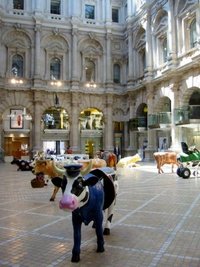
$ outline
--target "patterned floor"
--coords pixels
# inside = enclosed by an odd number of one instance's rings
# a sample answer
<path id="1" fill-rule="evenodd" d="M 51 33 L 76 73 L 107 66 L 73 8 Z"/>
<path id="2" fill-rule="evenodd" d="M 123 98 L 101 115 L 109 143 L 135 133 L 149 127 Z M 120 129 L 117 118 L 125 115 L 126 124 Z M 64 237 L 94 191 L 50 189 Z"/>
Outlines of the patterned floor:
<path id="1" fill-rule="evenodd" d="M 21 267 L 68 267 L 73 266 L 88 267 L 92 266 L 107 267 L 200 267 L 200 178 L 183 179 L 172 173 L 169 167 L 164 167 L 165 173 L 158 176 L 155 164 L 141 163 L 140 167 L 129 169 L 121 169 L 118 173 L 120 187 L 110 236 L 105 236 L 105 253 L 96 253 L 96 238 L 91 225 L 82 227 L 82 240 L 81 261 L 77 263 L 71 263 L 72 235 L 71 214 L 59 210 L 58 203 L 62 193 L 59 193 L 55 202 L 48 202 L 54 186 L 50 183 L 46 187 L 39 189 L 33 189 L 29 183 L 33 177 L 32 173 L 17 171 L 17 167 L 8 163 L 0 163 L 0 266 Z"/>

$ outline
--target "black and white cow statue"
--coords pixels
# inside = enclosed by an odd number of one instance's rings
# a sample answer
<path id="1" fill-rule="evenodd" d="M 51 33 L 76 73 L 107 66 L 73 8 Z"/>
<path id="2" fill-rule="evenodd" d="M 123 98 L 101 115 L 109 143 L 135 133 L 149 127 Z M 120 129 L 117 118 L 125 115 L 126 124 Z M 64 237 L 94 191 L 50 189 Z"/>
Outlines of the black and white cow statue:
<path id="1" fill-rule="evenodd" d="M 80 262 L 81 229 L 82 222 L 87 226 L 92 221 L 96 231 L 97 241 L 97 252 L 104 252 L 104 239 L 103 235 L 110 235 L 110 227 L 113 215 L 113 209 L 115 204 L 117 191 L 118 191 L 118 183 L 115 172 L 113 168 L 105 167 L 93 170 L 85 176 L 81 176 L 80 169 L 82 165 L 76 164 L 66 166 L 66 175 L 63 179 L 57 180 L 58 184 L 61 183 L 62 192 L 63 194 L 59 204 L 60 208 L 63 210 L 72 212 L 72 220 L 74 235 L 74 243 L 71 261 L 74 262 Z M 105 226 L 103 231 L 103 229 L 104 213 L 105 215 Z"/>
<path id="2" fill-rule="evenodd" d="M 24 160 L 13 158 L 13 161 L 12 159 L 11 164 L 14 164 L 18 166 L 17 172 L 18 171 L 32 171 L 33 168 L 30 161 Z"/>

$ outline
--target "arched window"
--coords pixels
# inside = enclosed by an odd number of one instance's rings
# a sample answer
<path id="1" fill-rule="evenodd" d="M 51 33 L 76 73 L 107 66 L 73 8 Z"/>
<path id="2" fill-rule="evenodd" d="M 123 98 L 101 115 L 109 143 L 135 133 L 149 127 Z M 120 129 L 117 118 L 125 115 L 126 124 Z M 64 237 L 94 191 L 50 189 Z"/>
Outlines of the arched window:
<path id="1" fill-rule="evenodd" d="M 114 64 L 113 69 L 113 82 L 116 83 L 120 83 L 120 65 L 118 64 Z"/>
<path id="2" fill-rule="evenodd" d="M 24 8 L 24 0 L 13 0 L 13 9 L 18 9 L 23 10 Z"/>
<path id="3" fill-rule="evenodd" d="M 17 54 L 13 56 L 12 61 L 12 75 L 16 77 L 23 77 L 23 57 L 20 55 Z"/>
<path id="4" fill-rule="evenodd" d="M 168 52 L 167 42 L 167 38 L 164 38 L 162 45 L 163 60 L 163 62 L 167 62 Z"/>
<path id="5" fill-rule="evenodd" d="M 50 74 L 51 80 L 60 80 L 61 76 L 61 63 L 60 59 L 55 57 L 56 58 L 52 58 L 50 64 Z"/>
<path id="6" fill-rule="evenodd" d="M 197 38 L 196 25 L 196 19 L 195 19 L 191 22 L 190 27 L 190 48 L 192 48 L 196 46 L 197 42 Z"/>
<path id="7" fill-rule="evenodd" d="M 95 64 L 92 60 L 88 59 L 86 59 L 85 70 L 85 74 L 86 80 L 87 82 L 91 82 L 95 81 Z"/>

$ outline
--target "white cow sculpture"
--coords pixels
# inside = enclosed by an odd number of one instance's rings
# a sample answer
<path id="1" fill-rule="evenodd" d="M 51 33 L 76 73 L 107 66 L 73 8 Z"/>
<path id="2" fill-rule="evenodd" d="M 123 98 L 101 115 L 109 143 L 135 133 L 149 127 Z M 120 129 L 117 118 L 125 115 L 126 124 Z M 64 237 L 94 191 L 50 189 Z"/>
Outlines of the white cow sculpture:
<path id="1" fill-rule="evenodd" d="M 140 154 L 135 154 L 137 155 L 125 157 L 120 159 L 118 163 L 117 164 L 117 168 L 133 167 L 139 166 L 139 165 L 135 163 L 142 160 L 140 156 L 138 155 Z"/>

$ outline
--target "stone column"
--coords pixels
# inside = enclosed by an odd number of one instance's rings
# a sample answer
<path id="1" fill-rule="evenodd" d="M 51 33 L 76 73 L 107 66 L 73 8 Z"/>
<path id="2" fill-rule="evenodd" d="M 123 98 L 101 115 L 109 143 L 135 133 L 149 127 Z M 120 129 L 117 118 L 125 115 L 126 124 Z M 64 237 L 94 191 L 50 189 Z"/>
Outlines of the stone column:
<path id="1" fill-rule="evenodd" d="M 34 112 L 33 129 L 34 132 L 33 137 L 33 153 L 35 153 L 37 151 L 41 151 L 43 149 L 41 139 L 41 107 L 42 103 L 41 98 L 41 94 L 39 92 L 35 92 L 34 99 Z"/>
<path id="2" fill-rule="evenodd" d="M 196 25 L 197 39 L 198 45 L 200 45 L 200 2 L 199 0 L 197 5 L 196 12 Z"/>
<path id="3" fill-rule="evenodd" d="M 132 0 L 128 0 L 127 3 L 127 15 L 129 19 L 132 15 L 132 3 L 133 1 Z"/>
<path id="4" fill-rule="evenodd" d="M 174 82 L 171 88 L 172 92 L 171 103 L 171 146 L 169 149 L 171 150 L 180 152 L 181 151 L 181 147 L 179 135 L 179 127 L 176 127 L 175 122 L 175 108 L 178 107 L 179 107 L 179 84 L 175 82 Z"/>
<path id="5" fill-rule="evenodd" d="M 146 49 L 145 47 L 146 55 L 146 62 L 147 76 L 150 77 L 152 76 L 152 56 L 153 58 L 152 50 L 153 52 L 152 44 L 152 40 L 151 23 L 151 19 L 150 10 L 148 10 L 147 14 L 146 31 L 146 40 L 147 38 L 146 45 Z"/>
<path id="6" fill-rule="evenodd" d="M 80 138 L 79 123 L 78 125 L 79 119 L 78 107 L 79 103 L 78 98 L 79 96 L 73 93 L 72 96 L 72 117 L 70 125 L 71 125 L 70 130 L 70 145 L 74 153 L 79 153 L 80 151 Z"/>
<path id="7" fill-rule="evenodd" d="M 127 150 L 128 155 L 132 155 L 134 154 L 134 150 L 136 146 L 135 147 L 136 141 L 135 134 L 134 134 L 135 132 L 129 128 L 129 146 Z M 135 116 L 135 101 L 134 97 L 135 97 L 134 95 L 130 95 L 129 97 L 130 105 L 129 110 L 130 108 L 130 115 L 129 119 L 133 119 Z"/>
<path id="8" fill-rule="evenodd" d="M 177 51 L 176 42 L 175 26 L 175 22 L 174 5 L 174 0 L 169 0 L 168 2 L 169 6 L 168 17 L 168 48 L 169 56 L 168 60 L 170 61 L 170 64 L 175 64 L 176 58 L 176 49 Z"/>
<path id="9" fill-rule="evenodd" d="M 36 25 L 35 28 L 35 57 L 34 61 L 35 63 L 34 76 L 36 79 L 41 78 L 41 73 L 40 68 L 41 64 L 40 61 L 41 57 L 40 53 L 41 39 L 41 29 L 40 25 Z"/>
<path id="10" fill-rule="evenodd" d="M 125 151 L 129 146 L 129 142 L 128 127 L 128 123 L 126 120 L 124 123 L 124 145 Z"/>
<path id="11" fill-rule="evenodd" d="M 111 0 L 106 0 L 105 3 L 106 6 L 105 7 L 106 20 L 106 24 L 110 24 L 112 20 L 111 17 L 112 12 L 111 11 Z"/>
<path id="12" fill-rule="evenodd" d="M 112 34 L 108 33 L 106 35 L 106 75 L 107 73 L 106 78 L 106 83 L 108 83 L 108 84 L 112 82 L 111 71 L 111 38 Z"/>
<path id="13" fill-rule="evenodd" d="M 134 76 L 133 78 L 133 64 L 134 60 L 133 55 L 133 42 L 132 33 L 131 29 L 129 29 L 128 34 L 128 55 L 129 59 L 128 70 L 128 81 L 129 81 L 133 80 Z"/>
<path id="14" fill-rule="evenodd" d="M 75 27 L 73 30 L 72 28 L 72 55 L 71 59 L 72 71 L 71 75 L 72 79 L 72 89 L 75 86 L 74 90 L 76 87 L 79 79 L 78 78 L 78 59 L 77 42 L 77 37 L 78 31 Z M 81 67 L 83 67 L 82 65 Z"/>
<path id="15" fill-rule="evenodd" d="M 41 5 L 41 0 L 36 0 L 35 3 L 35 12 L 41 12 L 41 7 L 40 9 Z"/>
<path id="16" fill-rule="evenodd" d="M 148 161 L 153 160 L 153 154 L 156 150 L 156 131 L 149 129 L 148 130 L 148 144 L 146 149 L 145 150 L 145 161 Z M 154 110 L 154 96 L 153 87 L 149 86 L 147 88 L 147 98 L 148 114 L 153 114 Z"/>
<path id="17" fill-rule="evenodd" d="M 112 111 L 113 99 L 112 95 L 108 95 L 107 98 L 107 102 L 105 118 L 105 132 L 104 130 L 105 143 L 104 141 L 105 150 L 112 151 L 113 151 L 113 128 Z"/>

